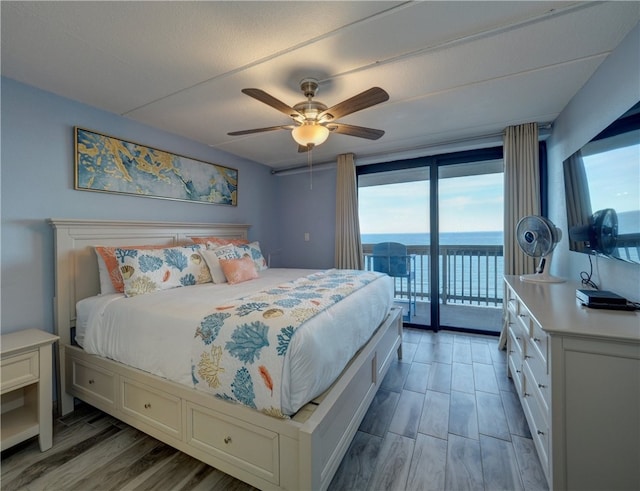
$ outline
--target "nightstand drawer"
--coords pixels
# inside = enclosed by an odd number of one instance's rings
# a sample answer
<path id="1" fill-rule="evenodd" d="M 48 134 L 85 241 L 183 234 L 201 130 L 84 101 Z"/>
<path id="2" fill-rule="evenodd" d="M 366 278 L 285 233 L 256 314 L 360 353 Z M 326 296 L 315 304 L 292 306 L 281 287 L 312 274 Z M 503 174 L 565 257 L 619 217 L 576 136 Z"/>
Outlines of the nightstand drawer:
<path id="1" fill-rule="evenodd" d="M 122 399 L 122 411 L 168 434 L 177 438 L 181 438 L 182 433 L 181 428 L 182 412 L 180 399 L 165 392 L 136 384 L 134 381 L 124 378 L 121 383 Z"/>
<path id="2" fill-rule="evenodd" d="M 39 354 L 37 350 L 30 352 L 12 356 L 1 359 L 1 385 L 0 392 L 2 393 L 37 382 L 39 378 Z"/>

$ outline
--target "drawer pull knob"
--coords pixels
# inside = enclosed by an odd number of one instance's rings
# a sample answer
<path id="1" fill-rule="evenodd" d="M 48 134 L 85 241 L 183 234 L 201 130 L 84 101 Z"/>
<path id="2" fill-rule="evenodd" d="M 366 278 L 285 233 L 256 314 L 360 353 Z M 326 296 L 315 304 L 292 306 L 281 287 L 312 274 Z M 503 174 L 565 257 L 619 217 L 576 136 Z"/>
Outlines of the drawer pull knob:
<path id="1" fill-rule="evenodd" d="M 149 409 L 151 408 L 151 404 L 149 403 L 145 403 L 144 406 L 145 409 Z"/>
<path id="2" fill-rule="evenodd" d="M 226 444 L 230 444 L 232 441 L 231 437 L 229 436 L 228 436 L 224 438 L 224 443 Z"/>
<path id="3" fill-rule="evenodd" d="M 521 370 L 516 369 L 517 374 L 518 373 L 521 373 Z"/>
<path id="4" fill-rule="evenodd" d="M 534 337 L 533 340 L 538 343 L 542 342 L 541 341 L 540 338 L 538 338 Z"/>
<path id="5" fill-rule="evenodd" d="M 530 359 L 533 357 L 529 355 L 525 355 L 524 358 L 526 359 Z"/>
<path id="6" fill-rule="evenodd" d="M 516 340 L 521 341 L 521 337 L 517 336 L 516 335 Z"/>
<path id="7" fill-rule="evenodd" d="M 537 384 L 539 388 L 546 388 L 546 385 L 539 383 Z"/>
<path id="8" fill-rule="evenodd" d="M 524 392 L 523 396 L 525 397 L 529 397 L 531 394 Z"/>
<path id="9" fill-rule="evenodd" d="M 527 316 L 528 315 L 524 314 L 521 313 L 517 315 L 522 318 L 523 318 Z"/>
<path id="10" fill-rule="evenodd" d="M 539 430 L 537 430 L 537 434 L 540 435 L 544 435 L 545 433 Z"/>
<path id="11" fill-rule="evenodd" d="M 95 383 L 95 380 L 93 379 L 91 379 L 87 382 L 91 385 Z"/>

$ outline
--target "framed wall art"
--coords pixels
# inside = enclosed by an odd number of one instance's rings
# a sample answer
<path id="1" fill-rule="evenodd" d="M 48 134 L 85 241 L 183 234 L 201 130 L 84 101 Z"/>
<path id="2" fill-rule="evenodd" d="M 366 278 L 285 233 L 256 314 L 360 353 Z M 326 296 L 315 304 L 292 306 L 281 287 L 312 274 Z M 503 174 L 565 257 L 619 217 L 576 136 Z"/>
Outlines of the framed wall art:
<path id="1" fill-rule="evenodd" d="M 236 206 L 237 202 L 238 170 L 178 155 L 114 137 L 75 127 L 75 190 L 82 190 L 125 194 L 130 195 Z"/>

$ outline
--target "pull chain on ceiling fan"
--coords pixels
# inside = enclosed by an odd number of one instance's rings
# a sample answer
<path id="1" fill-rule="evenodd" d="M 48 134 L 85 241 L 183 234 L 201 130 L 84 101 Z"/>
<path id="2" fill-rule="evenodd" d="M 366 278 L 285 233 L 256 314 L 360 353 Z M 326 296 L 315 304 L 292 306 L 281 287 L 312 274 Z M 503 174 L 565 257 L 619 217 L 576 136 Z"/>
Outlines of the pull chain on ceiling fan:
<path id="1" fill-rule="evenodd" d="M 384 135 L 384 131 L 376 129 L 339 123 L 334 121 L 342 117 L 389 100 L 389 93 L 378 87 L 374 87 L 352 97 L 329 108 L 321 102 L 313 99 L 318 89 L 318 80 L 310 78 L 306 78 L 300 82 L 300 88 L 307 99 L 291 107 L 260 89 L 252 88 L 241 89 L 243 93 L 264 103 L 283 113 L 293 120 L 294 125 L 284 125 L 238 131 L 227 133 L 231 136 L 236 136 L 278 130 L 291 130 L 292 136 L 298 145 L 298 152 L 305 152 L 325 142 L 331 132 L 373 140 L 377 140 Z"/>

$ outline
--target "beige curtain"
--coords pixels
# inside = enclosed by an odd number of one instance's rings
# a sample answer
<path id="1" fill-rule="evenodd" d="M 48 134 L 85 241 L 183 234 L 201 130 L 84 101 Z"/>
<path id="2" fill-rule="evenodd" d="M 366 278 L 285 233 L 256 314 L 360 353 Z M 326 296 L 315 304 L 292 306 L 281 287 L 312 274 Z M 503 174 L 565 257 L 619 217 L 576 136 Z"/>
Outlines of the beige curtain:
<path id="1" fill-rule="evenodd" d="M 564 174 L 565 178 L 565 186 L 568 218 L 568 223 L 588 224 L 592 213 L 589 189 L 583 159 L 580 151 L 578 151 L 568 158 L 568 162 L 565 162 L 566 169 Z M 567 239 L 571 242 L 571 230 Z M 573 248 L 577 247 L 574 242 Z"/>
<path id="2" fill-rule="evenodd" d="M 523 253 L 517 243 L 515 232 L 518 220 L 524 216 L 540 214 L 540 190 L 538 128 L 537 123 L 528 123 L 520 125 L 507 127 L 504 136 L 505 195 L 504 206 L 504 275 L 511 275 L 527 274 L 535 272 L 535 260 Z M 506 305 L 503 305 L 503 327 L 499 342 L 500 350 L 506 346 L 506 333 L 508 318 Z"/>
<path id="3" fill-rule="evenodd" d="M 363 257 L 358 214 L 357 187 L 354 158 L 353 154 L 338 155 L 337 165 L 336 210 L 335 266 L 341 269 L 363 269 Z"/>

